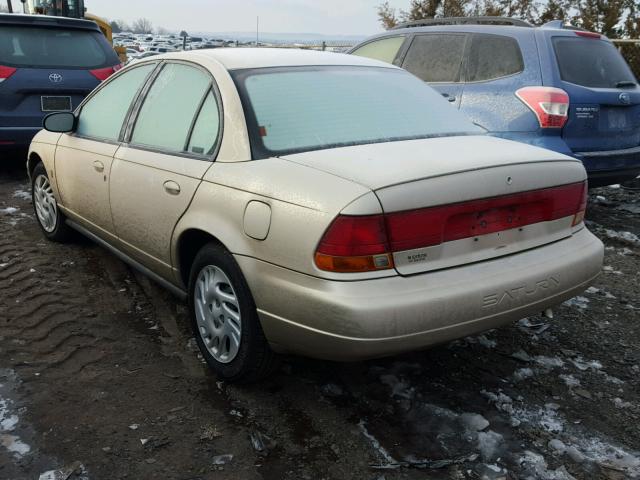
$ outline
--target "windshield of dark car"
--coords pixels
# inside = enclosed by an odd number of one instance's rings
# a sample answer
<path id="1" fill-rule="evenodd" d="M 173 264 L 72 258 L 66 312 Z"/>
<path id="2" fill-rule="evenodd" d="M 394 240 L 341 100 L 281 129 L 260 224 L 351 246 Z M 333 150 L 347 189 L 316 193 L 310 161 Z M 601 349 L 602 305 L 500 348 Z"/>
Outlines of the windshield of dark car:
<path id="1" fill-rule="evenodd" d="M 425 83 L 403 70 L 379 67 L 323 66 L 319 67 L 301 67 L 269 68 L 235 71 L 233 75 L 242 98 L 248 125 L 252 139 L 253 157 L 257 158 L 343 146 L 442 136 L 466 135 L 483 133 Z"/>

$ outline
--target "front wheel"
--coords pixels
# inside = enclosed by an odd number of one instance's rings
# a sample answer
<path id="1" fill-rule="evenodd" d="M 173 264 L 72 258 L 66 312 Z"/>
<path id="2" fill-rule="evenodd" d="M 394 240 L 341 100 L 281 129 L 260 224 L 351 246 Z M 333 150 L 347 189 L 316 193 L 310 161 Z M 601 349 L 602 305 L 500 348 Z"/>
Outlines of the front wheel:
<path id="1" fill-rule="evenodd" d="M 208 244 L 202 248 L 196 257 L 192 266 L 189 283 L 189 307 L 192 326 L 199 348 L 209 366 L 223 379 L 234 382 L 242 381 L 246 382 L 260 379 L 270 374 L 277 364 L 277 358 L 268 345 L 260 324 L 253 298 L 243 275 L 233 257 L 227 250 L 217 244 Z"/>
<path id="2" fill-rule="evenodd" d="M 32 201 L 38 223 L 47 239 L 58 242 L 65 242 L 69 240 L 74 232 L 71 229 L 65 222 L 65 217 L 58 207 L 48 175 L 43 164 L 39 163 L 35 168 L 32 175 Z"/>

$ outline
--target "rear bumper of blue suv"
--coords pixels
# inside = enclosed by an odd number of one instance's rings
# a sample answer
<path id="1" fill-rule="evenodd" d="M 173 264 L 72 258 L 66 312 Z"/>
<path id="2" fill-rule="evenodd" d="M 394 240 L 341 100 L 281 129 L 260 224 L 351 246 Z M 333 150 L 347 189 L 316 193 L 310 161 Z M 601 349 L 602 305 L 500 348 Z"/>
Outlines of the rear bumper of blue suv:
<path id="1" fill-rule="evenodd" d="M 507 139 L 526 143 L 558 152 L 582 160 L 588 175 L 589 187 L 594 188 L 628 181 L 640 176 L 640 146 L 626 149 L 585 152 L 573 152 L 560 135 L 545 135 L 538 132 L 492 132 L 491 135 Z"/>

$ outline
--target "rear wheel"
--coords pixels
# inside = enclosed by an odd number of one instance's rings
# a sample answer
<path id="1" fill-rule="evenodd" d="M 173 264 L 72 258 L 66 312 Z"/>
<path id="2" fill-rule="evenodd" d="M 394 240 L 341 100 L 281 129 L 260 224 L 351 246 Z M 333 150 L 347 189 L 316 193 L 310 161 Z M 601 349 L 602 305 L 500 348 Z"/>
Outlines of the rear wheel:
<path id="1" fill-rule="evenodd" d="M 32 176 L 32 202 L 38 223 L 47 239 L 58 242 L 64 242 L 69 240 L 74 232 L 71 229 L 65 222 L 66 218 L 58 207 L 48 175 L 42 163 L 39 163 L 34 169 Z"/>
<path id="2" fill-rule="evenodd" d="M 191 271 L 189 285 L 189 306 L 192 325 L 199 349 L 210 367 L 221 377 L 229 381 L 254 381 L 264 377 L 271 373 L 277 364 L 277 358 L 268 345 L 260 324 L 253 298 L 244 278 L 232 255 L 224 248 L 215 244 L 208 244 L 200 250 L 195 259 Z"/>

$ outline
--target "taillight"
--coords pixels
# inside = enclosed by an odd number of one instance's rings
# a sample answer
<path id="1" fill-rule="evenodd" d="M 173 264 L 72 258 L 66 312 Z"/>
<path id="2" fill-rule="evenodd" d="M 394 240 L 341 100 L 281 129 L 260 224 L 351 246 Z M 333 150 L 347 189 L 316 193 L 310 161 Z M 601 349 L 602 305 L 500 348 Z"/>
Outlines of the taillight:
<path id="1" fill-rule="evenodd" d="M 16 68 L 3 66 L 0 65 L 0 83 L 1 83 L 13 75 L 17 70 Z"/>
<path id="2" fill-rule="evenodd" d="M 393 264 L 389 248 L 384 216 L 380 214 L 367 216 L 351 216 L 339 215 L 332 223 L 324 235 L 316 251 L 315 258 L 316 265 L 323 270 L 339 272 L 357 272 L 377 270 L 392 268 Z"/>
<path id="3" fill-rule="evenodd" d="M 114 73 L 118 71 L 123 68 L 123 64 L 118 64 L 113 66 L 99 69 L 90 70 L 90 73 L 99 80 L 103 81 L 110 77 Z"/>
<path id="4" fill-rule="evenodd" d="M 599 39 L 601 38 L 601 35 L 597 33 L 593 32 L 583 31 L 575 31 L 574 33 L 578 36 L 586 38 Z"/>
<path id="5" fill-rule="evenodd" d="M 587 203 L 588 199 L 588 184 L 586 180 L 582 185 L 581 201 L 572 223 L 572 226 L 575 226 L 583 222 L 586 212 Z"/>
<path id="6" fill-rule="evenodd" d="M 572 227 L 583 221 L 587 199 L 587 181 L 567 185 L 441 206 L 369 216 L 351 216 L 339 215 L 328 228 L 318 246 L 315 257 L 316 265 L 322 270 L 338 272 L 362 272 L 393 268 L 393 253 L 438 245 L 442 243 L 494 233 L 542 222 L 552 221 L 572 216 Z"/>
<path id="7" fill-rule="evenodd" d="M 533 86 L 521 88 L 516 92 L 516 96 L 533 111 L 539 122 L 541 128 L 562 128 L 565 124 L 568 118 L 569 106 L 569 95 L 563 90 L 558 88 L 550 87 Z"/>

